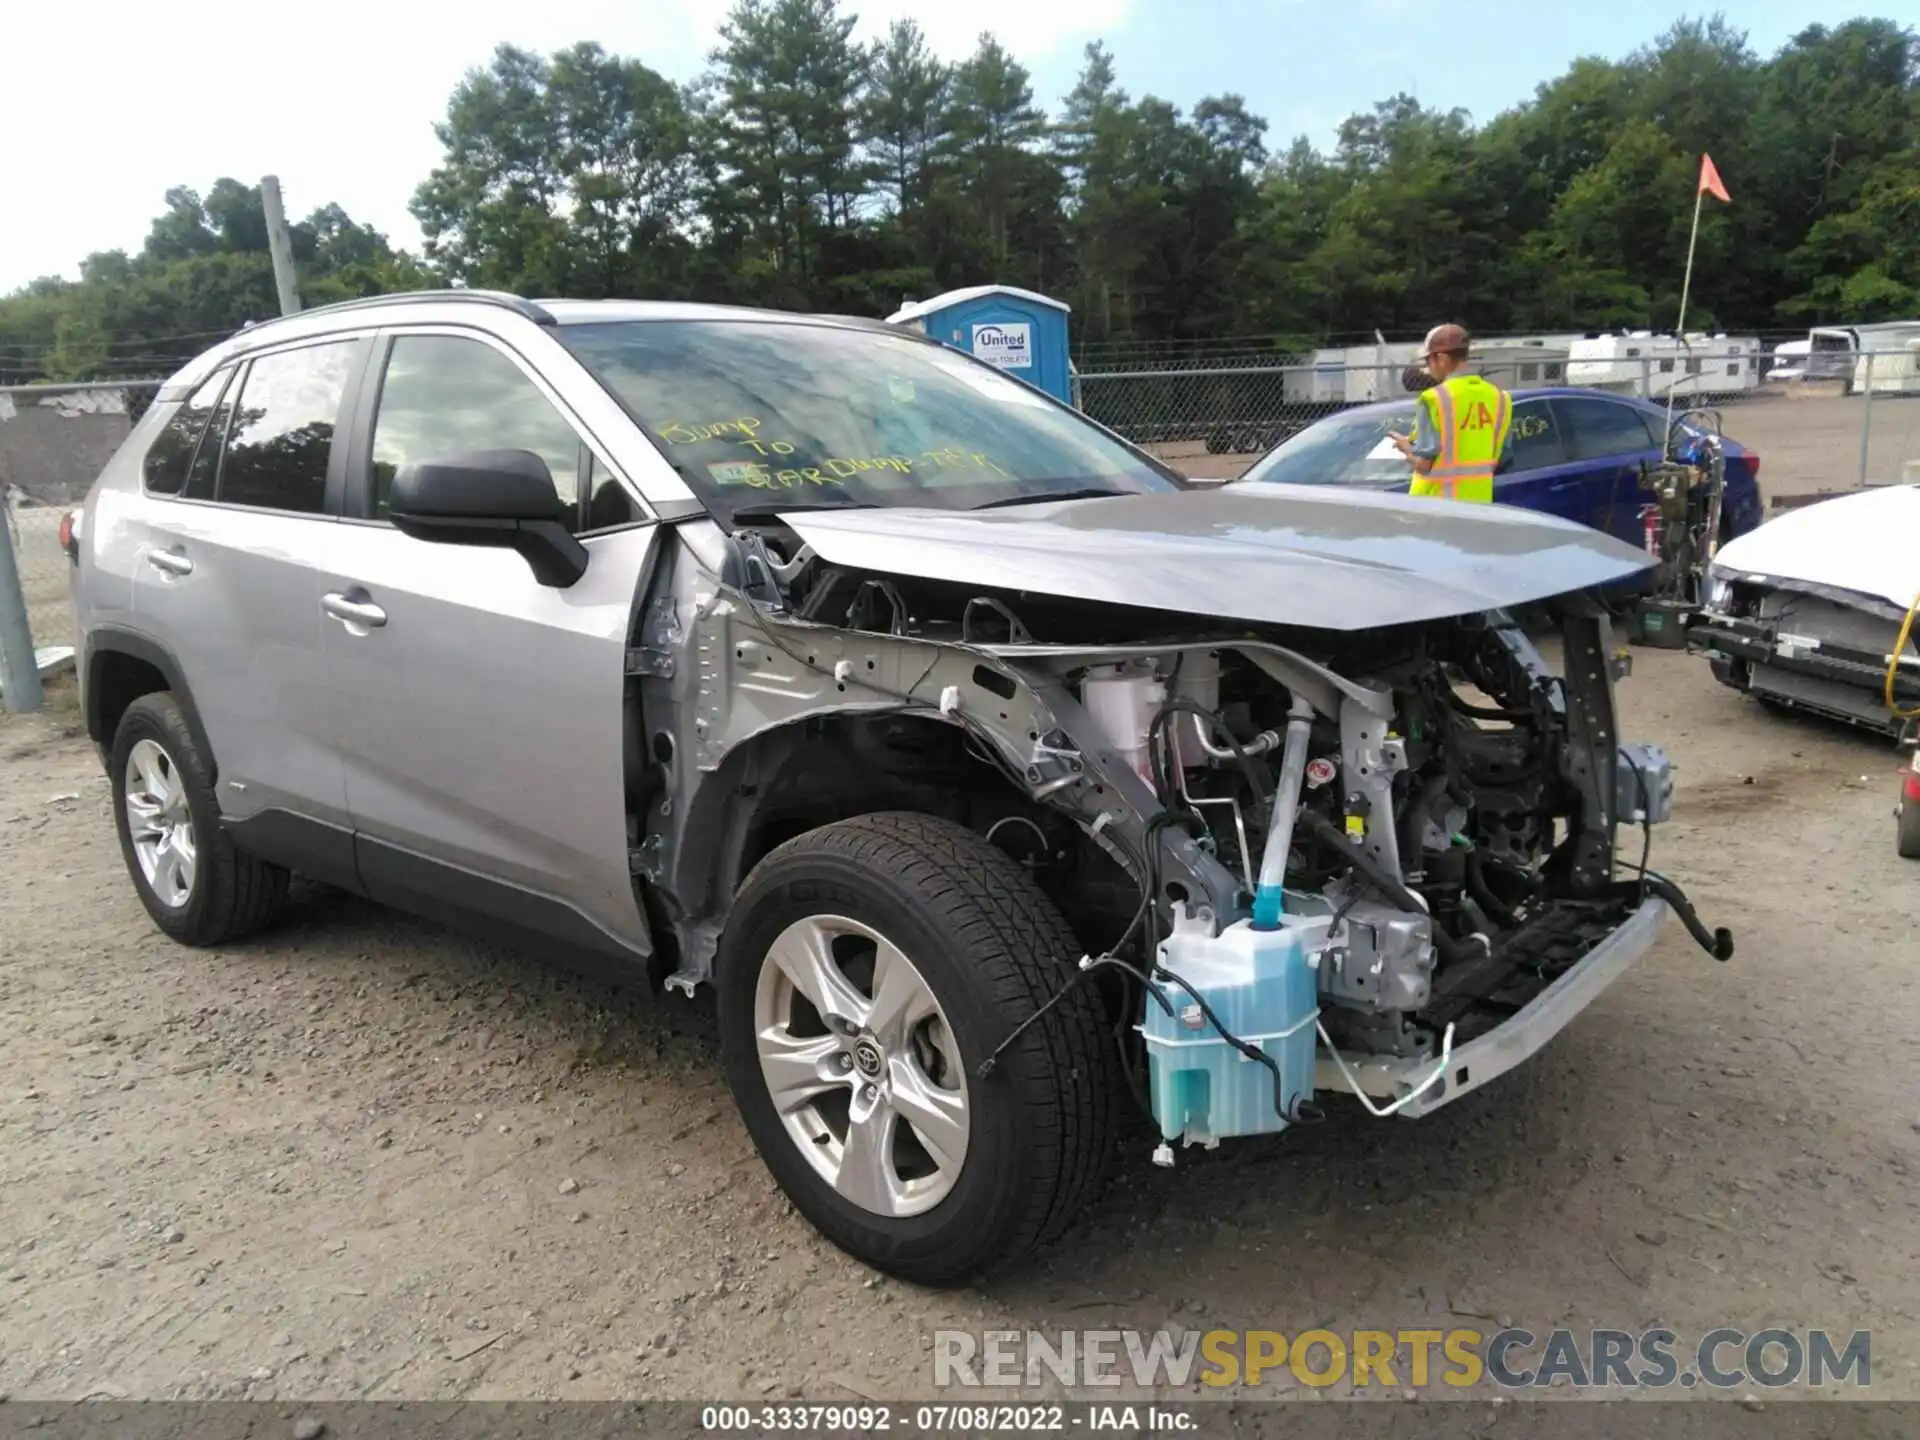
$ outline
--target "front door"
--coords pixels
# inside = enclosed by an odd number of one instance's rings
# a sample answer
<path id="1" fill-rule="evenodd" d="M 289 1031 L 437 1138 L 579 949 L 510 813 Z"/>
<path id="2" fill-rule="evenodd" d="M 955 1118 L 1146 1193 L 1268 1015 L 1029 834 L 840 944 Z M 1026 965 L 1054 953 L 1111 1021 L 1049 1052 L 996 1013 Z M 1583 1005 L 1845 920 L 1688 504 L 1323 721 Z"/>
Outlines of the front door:
<path id="1" fill-rule="evenodd" d="M 1643 544 L 1643 526 L 1640 517 L 1642 475 L 1647 467 L 1660 461 L 1660 446 L 1646 412 L 1627 399 L 1596 395 L 1559 397 L 1553 402 L 1563 427 L 1570 456 L 1582 467 L 1589 514 L 1584 522 L 1637 546 Z"/>
<path id="2" fill-rule="evenodd" d="M 348 511 L 330 556 L 324 594 L 326 669 L 338 699 L 338 733 L 363 882 L 370 895 L 429 910 L 478 912 L 588 948 L 648 950 L 648 932 L 629 876 L 625 773 L 625 653 L 635 598 L 650 566 L 659 530 L 589 448 L 548 384 L 502 343 L 471 332 L 393 334 L 349 485 Z M 486 449 L 526 450 L 544 459 L 591 557 L 583 578 L 564 591 L 538 584 L 526 562 L 512 551 L 427 542 L 401 534 L 386 520 L 388 491 L 398 467 L 431 456 Z M 597 471 L 603 479 L 583 501 L 581 476 Z"/>

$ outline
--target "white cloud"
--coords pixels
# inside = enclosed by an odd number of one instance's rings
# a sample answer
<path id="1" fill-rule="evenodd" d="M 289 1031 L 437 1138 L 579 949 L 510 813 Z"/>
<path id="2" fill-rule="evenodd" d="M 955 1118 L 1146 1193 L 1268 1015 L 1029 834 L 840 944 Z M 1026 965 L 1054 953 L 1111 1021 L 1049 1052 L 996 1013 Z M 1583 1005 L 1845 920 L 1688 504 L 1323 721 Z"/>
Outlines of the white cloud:
<path id="1" fill-rule="evenodd" d="M 54 5 L 9 6 L 0 76 L 10 118 L 5 222 L 0 224 L 0 293 L 45 273 L 76 274 L 79 259 L 95 250 L 138 247 L 171 184 L 205 189 L 222 174 L 251 181 L 276 172 L 295 217 L 331 200 L 406 245 L 419 241 L 405 202 L 441 153 L 431 129 L 459 77 L 503 40 L 544 52 L 589 38 L 684 81 L 702 69 L 730 0 L 471 0 L 455 8 L 416 0 L 333 0 L 311 13 L 249 0 L 201 0 L 181 11 L 142 0 L 99 0 L 77 11 Z M 1136 0 L 872 0 L 851 4 L 864 34 L 878 34 L 897 16 L 917 18 L 940 54 L 959 59 L 987 29 L 1029 66 L 1119 28 Z"/>

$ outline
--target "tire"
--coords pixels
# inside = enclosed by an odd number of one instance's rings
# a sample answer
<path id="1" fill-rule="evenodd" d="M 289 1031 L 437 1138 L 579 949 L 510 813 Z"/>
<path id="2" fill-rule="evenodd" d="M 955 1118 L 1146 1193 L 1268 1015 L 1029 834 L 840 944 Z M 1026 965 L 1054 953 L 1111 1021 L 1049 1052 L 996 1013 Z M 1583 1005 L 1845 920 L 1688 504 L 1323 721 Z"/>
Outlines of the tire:
<path id="1" fill-rule="evenodd" d="M 1897 851 L 1902 858 L 1920 860 L 1920 807 L 1905 797 L 1903 780 L 1903 794 L 1897 810 Z"/>
<path id="2" fill-rule="evenodd" d="M 1110 1173 L 1125 1092 L 1094 986 L 1077 985 L 1007 1047 L 986 1077 L 977 1072 L 990 1053 L 1074 977 L 1081 948 L 1057 909 L 1011 857 L 962 825 L 918 814 L 886 813 L 830 825 L 793 839 L 767 856 L 749 875 L 736 900 L 718 951 L 717 987 L 721 1045 L 729 1082 L 749 1133 L 772 1174 L 799 1211 L 833 1243 L 870 1266 L 914 1283 L 949 1286 L 980 1276 L 1060 1234 L 1092 1200 Z M 906 1047 L 883 1020 L 836 1037 L 793 998 L 798 940 L 835 934 L 827 953 L 853 957 L 831 968 L 859 988 L 863 951 L 886 965 L 891 994 L 900 958 L 925 986 L 937 1013 L 910 1033 L 935 1040 Z M 895 1116 L 880 1187 L 848 1178 L 854 1117 L 870 1089 L 886 1108 L 927 1084 L 937 1068 L 947 1116 L 957 1093 L 965 1116 L 959 1163 L 945 1165 L 921 1135 L 951 1136 Z M 837 1086 L 782 1112 L 773 1098 L 763 1053 L 771 1027 L 783 1046 L 811 1042 L 832 1053 L 801 1077 L 803 1086 Z M 850 1005 L 864 1020 L 880 984 L 869 983 Z M 902 1155 L 932 1164 L 932 1175 L 908 1177 Z M 848 1191 L 882 1196 L 892 1208 L 849 1197 Z M 889 961 L 872 944 L 876 937 L 893 948 Z M 884 1058 L 860 1051 L 869 1036 Z M 884 1086 L 865 1086 L 862 1073 L 880 1076 Z"/>
<path id="3" fill-rule="evenodd" d="M 127 708 L 115 733 L 108 764 L 117 830 L 124 861 L 137 893 L 156 925 L 173 940 L 198 947 L 236 940 L 272 922 L 284 906 L 290 874 L 283 868 L 238 852 L 223 829 L 209 775 L 208 758 L 201 753 L 173 696 L 164 692 L 139 697 Z M 155 825 L 134 829 L 134 811 L 155 815 Z M 176 837 L 185 834 L 190 857 L 181 865 L 182 849 Z M 150 876 L 142 853 L 154 858 L 155 873 Z M 129 770 L 140 799 L 130 799 Z M 163 831 L 166 837 L 155 843 L 151 837 Z M 160 781 L 157 787 L 147 784 L 143 777 Z"/>

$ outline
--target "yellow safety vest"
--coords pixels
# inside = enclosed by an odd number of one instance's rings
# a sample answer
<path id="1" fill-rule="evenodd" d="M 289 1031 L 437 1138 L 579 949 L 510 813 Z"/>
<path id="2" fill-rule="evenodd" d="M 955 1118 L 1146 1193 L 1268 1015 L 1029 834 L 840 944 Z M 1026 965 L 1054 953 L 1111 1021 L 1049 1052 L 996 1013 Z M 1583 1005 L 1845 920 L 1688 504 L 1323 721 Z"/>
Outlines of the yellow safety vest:
<path id="1" fill-rule="evenodd" d="M 1458 374 L 1419 394 L 1417 404 L 1425 407 L 1440 441 L 1440 451 L 1427 475 L 1413 475 L 1409 494 L 1483 503 L 1492 502 L 1494 473 L 1511 423 L 1511 402 L 1508 394 L 1478 375 Z"/>

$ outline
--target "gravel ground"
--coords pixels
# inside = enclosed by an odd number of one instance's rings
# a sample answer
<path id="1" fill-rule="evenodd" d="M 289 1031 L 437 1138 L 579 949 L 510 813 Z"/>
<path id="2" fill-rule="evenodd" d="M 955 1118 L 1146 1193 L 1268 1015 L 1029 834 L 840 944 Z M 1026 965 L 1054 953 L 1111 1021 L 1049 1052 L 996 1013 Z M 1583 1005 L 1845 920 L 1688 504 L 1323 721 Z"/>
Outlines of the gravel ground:
<path id="1" fill-rule="evenodd" d="M 1654 952 L 1532 1063 L 1422 1123 L 1378 1122 L 1343 1104 L 1321 1126 L 1152 1167 L 1141 1133 L 1121 1180 L 1078 1231 L 1016 1273 L 976 1292 L 924 1293 L 876 1276 L 819 1241 L 774 1190 L 732 1112 L 705 1008 L 590 980 L 337 894 L 307 890 L 277 931 L 232 950 L 191 952 L 157 935 L 123 874 L 100 767 L 66 710 L 0 722 L 0 1224 L 0 1393 L 39 1398 L 884 1398 L 928 1395 L 934 1329 L 1180 1327 L 1669 1326 L 1692 1338 L 1717 1325 L 1872 1329 L 1874 1394 L 1920 1398 L 1920 1052 L 1920 869 L 1893 852 L 1891 748 L 1842 731 L 1773 717 L 1713 685 L 1697 660 L 1642 651 L 1621 695 L 1630 735 L 1664 740 L 1679 763 L 1678 820 L 1658 833 L 1654 859 L 1687 882 L 1708 921 L 1735 926 L 1740 954 L 1717 966 L 1674 928 Z"/>

